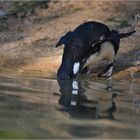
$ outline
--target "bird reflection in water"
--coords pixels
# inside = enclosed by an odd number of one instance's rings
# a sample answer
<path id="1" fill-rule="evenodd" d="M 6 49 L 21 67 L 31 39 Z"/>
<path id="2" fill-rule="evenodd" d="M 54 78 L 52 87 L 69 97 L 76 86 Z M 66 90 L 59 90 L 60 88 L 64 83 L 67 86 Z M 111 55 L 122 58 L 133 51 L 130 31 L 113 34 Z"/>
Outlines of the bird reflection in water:
<path id="1" fill-rule="evenodd" d="M 72 117 L 79 118 L 90 118 L 101 119 L 103 118 L 114 119 L 114 115 L 113 114 L 116 110 L 117 108 L 115 103 L 115 99 L 117 96 L 117 94 L 113 93 L 110 83 L 109 83 L 105 89 L 106 90 L 110 91 L 104 94 L 111 94 L 110 102 L 110 106 L 107 105 L 107 107 L 104 106 L 105 110 L 103 110 L 103 112 L 98 113 L 98 105 L 100 104 L 100 100 L 96 98 L 89 99 L 86 91 L 85 86 L 83 86 L 82 82 L 74 79 L 72 80 L 58 80 L 58 83 L 60 87 L 60 90 L 59 90 L 61 94 L 60 93 L 59 103 L 61 106 L 60 110 L 68 112 Z M 93 92 L 94 93 L 94 88 L 92 91 L 90 88 L 90 95 L 91 97 Z M 94 96 L 95 94 L 93 94 L 93 98 Z M 87 83 L 88 85 L 88 80 Z M 101 93 L 96 93 L 99 94 Z M 100 107 L 101 109 L 101 106 Z"/>

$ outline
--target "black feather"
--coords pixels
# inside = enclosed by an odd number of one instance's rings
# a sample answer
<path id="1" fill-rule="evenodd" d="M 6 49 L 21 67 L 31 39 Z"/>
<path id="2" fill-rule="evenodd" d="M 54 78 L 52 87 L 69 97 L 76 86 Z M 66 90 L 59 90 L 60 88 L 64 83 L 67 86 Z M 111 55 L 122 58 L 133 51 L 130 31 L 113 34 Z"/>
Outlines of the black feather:
<path id="1" fill-rule="evenodd" d="M 57 48 L 57 47 L 62 45 L 62 44 L 66 45 L 68 42 L 68 40 L 72 34 L 72 32 L 71 31 L 67 32 L 64 36 L 62 36 L 58 42 L 55 47 Z"/>

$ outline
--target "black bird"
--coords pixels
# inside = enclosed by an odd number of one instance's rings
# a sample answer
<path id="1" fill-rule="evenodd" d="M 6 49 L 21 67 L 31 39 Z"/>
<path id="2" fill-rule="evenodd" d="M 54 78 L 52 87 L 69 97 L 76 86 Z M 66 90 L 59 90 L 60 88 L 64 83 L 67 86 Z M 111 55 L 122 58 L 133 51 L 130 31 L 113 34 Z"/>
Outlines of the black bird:
<path id="1" fill-rule="evenodd" d="M 100 76 L 109 77 L 112 73 L 114 60 L 118 50 L 119 49 L 120 39 L 124 37 L 127 37 L 135 32 L 135 31 L 128 33 L 123 33 L 121 34 L 117 32 L 119 31 L 110 30 L 108 26 L 102 23 L 94 21 L 90 21 L 82 24 L 77 27 L 74 31 L 70 31 L 60 38 L 60 39 L 56 45 L 56 47 L 57 47 L 63 44 L 65 45 L 62 60 L 61 66 L 59 68 L 57 74 L 57 78 L 60 79 L 69 79 L 74 78 L 76 77 L 78 73 L 85 71 L 87 72 L 89 66 L 92 65 L 96 64 L 100 61 L 106 59 L 110 62 L 108 66 L 103 72 L 98 75 Z"/>

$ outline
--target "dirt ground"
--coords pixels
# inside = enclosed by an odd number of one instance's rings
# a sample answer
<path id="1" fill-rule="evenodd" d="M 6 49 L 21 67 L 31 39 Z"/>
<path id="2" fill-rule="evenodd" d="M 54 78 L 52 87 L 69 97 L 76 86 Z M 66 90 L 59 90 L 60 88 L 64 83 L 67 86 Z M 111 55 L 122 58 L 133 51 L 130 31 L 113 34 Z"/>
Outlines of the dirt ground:
<path id="1" fill-rule="evenodd" d="M 140 6 L 140 1 L 72 1 L 61 1 L 49 2 L 48 8 L 36 8 L 34 13 L 27 12 L 24 16 L 23 12 L 19 12 L 15 15 L 9 15 L 6 19 L 0 18 L 1 21 L 0 26 L 0 75 L 17 76 L 36 76 L 46 78 L 56 78 L 56 73 L 60 64 L 63 51 L 63 47 L 55 48 L 54 47 L 56 43 L 63 34 L 70 30 L 72 30 L 82 23 L 86 21 L 98 21 L 102 22 L 106 24 L 112 29 L 117 29 L 121 32 L 126 32 L 130 30 L 134 20 L 133 16 L 136 14 Z M 127 77 L 128 75 L 132 77 L 135 76 L 139 82 L 140 60 L 140 22 L 137 23 L 136 29 L 136 33 L 130 37 L 121 40 L 120 49 L 117 55 L 116 60 L 114 76 L 117 79 L 122 79 Z M 0 2 L 0 11 L 7 12 L 13 3 L 14 2 Z M 94 67 L 93 70 L 94 73 Z"/>

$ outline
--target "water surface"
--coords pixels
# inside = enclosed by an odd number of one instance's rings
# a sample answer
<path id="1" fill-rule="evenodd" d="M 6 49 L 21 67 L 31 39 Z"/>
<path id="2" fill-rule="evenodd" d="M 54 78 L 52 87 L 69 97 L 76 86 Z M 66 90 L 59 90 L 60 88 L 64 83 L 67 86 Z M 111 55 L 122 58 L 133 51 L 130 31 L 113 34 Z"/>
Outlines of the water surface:
<path id="1" fill-rule="evenodd" d="M 140 88 L 139 83 L 132 82 L 126 81 L 122 81 L 118 82 L 110 80 L 102 81 L 85 80 L 79 81 L 76 80 L 60 81 L 44 79 L 33 79 L 14 77 L 16 78 L 4 77 L 0 76 L 0 138 L 44 138 L 77 138 L 94 138 L 98 139 L 103 138 L 122 138 L 120 139 L 129 138 L 140 138 Z"/>

